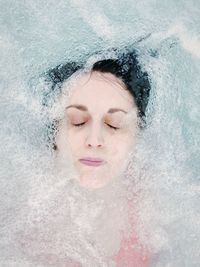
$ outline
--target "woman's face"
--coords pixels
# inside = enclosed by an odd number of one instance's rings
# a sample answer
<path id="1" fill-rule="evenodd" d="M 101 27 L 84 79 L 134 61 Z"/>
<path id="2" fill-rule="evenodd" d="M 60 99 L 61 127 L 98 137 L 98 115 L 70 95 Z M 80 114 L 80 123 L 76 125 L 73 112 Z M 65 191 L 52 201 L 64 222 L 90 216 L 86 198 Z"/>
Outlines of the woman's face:
<path id="1" fill-rule="evenodd" d="M 56 137 L 57 153 L 64 161 L 70 160 L 65 156 L 69 154 L 78 176 L 78 180 L 82 186 L 92 188 L 99 188 L 104 186 L 110 182 L 113 178 L 121 174 L 125 167 L 129 151 L 133 148 L 137 126 L 137 110 L 132 96 L 125 88 L 121 80 L 109 73 L 93 72 L 89 74 L 84 74 L 70 90 L 72 90 L 70 96 L 66 102 L 65 115 L 58 128 L 58 132 Z"/>

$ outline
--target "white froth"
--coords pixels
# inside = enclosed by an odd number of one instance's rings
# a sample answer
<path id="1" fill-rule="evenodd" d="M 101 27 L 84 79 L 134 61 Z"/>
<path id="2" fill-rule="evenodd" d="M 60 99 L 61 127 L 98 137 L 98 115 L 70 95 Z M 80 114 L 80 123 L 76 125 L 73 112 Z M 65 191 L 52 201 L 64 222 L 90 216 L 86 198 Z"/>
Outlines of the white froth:
<path id="1" fill-rule="evenodd" d="M 65 266 L 65 256 L 85 266 L 108 266 L 105 257 L 119 249 L 120 237 L 116 235 L 118 229 L 128 229 L 125 206 L 123 200 L 124 195 L 133 201 L 136 208 L 135 212 L 140 223 L 136 229 L 141 241 L 152 250 L 153 259 L 152 266 L 159 267 L 199 266 L 199 251 L 200 221 L 198 208 L 199 204 L 199 111 L 200 57 L 199 16 L 200 4 L 193 1 L 189 5 L 182 1 L 145 1 L 91 1 L 87 0 L 73 1 L 38 0 L 25 2 L 18 0 L 13 2 L 0 0 L 2 17 L 0 47 L 2 52 L 0 62 L 1 110 L 0 114 L 1 126 L 1 159 L 0 220 L 0 266 Z M 75 174 L 69 161 L 63 169 L 55 165 L 54 158 L 47 145 L 47 121 L 62 117 L 65 103 L 58 99 L 50 107 L 42 105 L 43 95 L 49 91 L 49 85 L 41 77 L 45 71 L 67 61 L 80 61 L 89 54 L 115 46 L 122 47 L 127 44 L 137 48 L 143 68 L 147 70 L 151 79 L 152 88 L 147 117 L 148 126 L 145 131 L 140 133 L 136 150 L 131 154 L 132 158 L 123 181 L 119 180 L 113 186 L 97 192 L 88 191 L 80 187 L 74 178 Z M 104 56 L 103 55 L 90 57 L 87 62 L 88 66 L 99 57 Z M 140 202 L 134 202 L 136 194 L 140 194 Z M 71 93 L 66 89 L 66 98 Z"/>

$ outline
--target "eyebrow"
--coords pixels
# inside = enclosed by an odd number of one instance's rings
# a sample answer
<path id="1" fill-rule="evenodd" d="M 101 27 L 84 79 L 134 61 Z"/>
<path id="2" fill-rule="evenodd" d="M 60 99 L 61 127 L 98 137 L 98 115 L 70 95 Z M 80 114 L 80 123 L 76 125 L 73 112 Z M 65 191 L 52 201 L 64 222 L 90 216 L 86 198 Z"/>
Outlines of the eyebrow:
<path id="1" fill-rule="evenodd" d="M 87 107 L 82 105 L 70 105 L 66 107 L 66 109 L 73 108 L 80 109 L 78 110 L 84 111 L 88 111 Z M 106 112 L 112 114 L 113 113 L 121 111 L 122 112 L 126 113 L 128 112 L 120 108 L 111 108 Z"/>

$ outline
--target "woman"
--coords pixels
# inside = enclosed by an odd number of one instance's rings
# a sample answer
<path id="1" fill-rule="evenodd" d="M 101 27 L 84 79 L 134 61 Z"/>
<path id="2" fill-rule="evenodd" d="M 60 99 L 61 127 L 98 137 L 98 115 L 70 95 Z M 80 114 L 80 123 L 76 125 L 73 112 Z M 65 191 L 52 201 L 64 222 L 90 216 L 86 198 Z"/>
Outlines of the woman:
<path id="1" fill-rule="evenodd" d="M 134 146 L 138 125 L 142 129 L 145 125 L 145 112 L 148 101 L 150 89 L 150 85 L 147 73 L 142 71 L 135 52 L 118 53 L 120 52 L 115 50 L 115 59 L 107 58 L 96 62 L 80 75 L 75 77 L 75 85 L 68 87 L 67 80 L 72 74 L 78 70 L 80 74 L 80 69 L 84 67 L 74 63 L 59 66 L 49 72 L 49 76 L 52 83 L 52 89 L 60 89 L 63 93 L 67 89 L 71 95 L 68 99 L 63 97 L 65 110 L 63 118 L 57 121 L 51 128 L 57 130 L 54 141 L 54 149 L 57 150 L 57 154 L 63 158 L 67 151 L 70 150 L 70 154 L 78 174 L 81 185 L 89 187 L 100 187 L 105 185 L 115 177 L 121 173 L 119 167 L 124 167 L 124 159 L 127 159 L 128 153 Z"/>
<path id="2" fill-rule="evenodd" d="M 63 166 L 70 160 L 73 166 L 78 183 L 83 187 L 92 190 L 109 186 L 118 178 L 123 176 L 123 174 L 126 169 L 129 157 L 134 148 L 138 130 L 142 130 L 145 126 L 145 113 L 148 102 L 150 90 L 150 83 L 147 73 L 142 71 L 136 51 L 131 51 L 127 49 L 123 51 L 114 50 L 106 56 L 100 56 L 99 60 L 95 61 L 95 57 L 85 64 L 68 63 L 57 67 L 49 71 L 47 75 L 50 83 L 52 92 L 59 92 L 60 96 L 59 100 L 63 107 L 63 116 L 55 121 L 50 127 L 52 135 L 51 138 L 58 162 L 62 162 Z M 135 218 L 128 212 L 129 221 L 132 228 L 131 234 L 128 237 L 122 238 L 119 252 L 109 256 L 115 263 L 117 267 L 136 266 L 147 266 L 149 263 L 149 254 L 145 248 L 139 242 L 137 235 L 134 231 L 134 226 L 137 223 Z M 127 202 L 130 211 L 133 207 L 131 202 Z M 68 80 L 70 77 L 70 85 Z"/>

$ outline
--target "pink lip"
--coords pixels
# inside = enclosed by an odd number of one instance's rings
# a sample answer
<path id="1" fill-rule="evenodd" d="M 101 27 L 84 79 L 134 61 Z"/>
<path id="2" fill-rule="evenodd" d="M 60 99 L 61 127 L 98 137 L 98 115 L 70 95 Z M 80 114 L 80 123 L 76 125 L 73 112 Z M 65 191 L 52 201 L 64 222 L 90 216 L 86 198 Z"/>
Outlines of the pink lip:
<path id="1" fill-rule="evenodd" d="M 92 158 L 89 157 L 85 158 L 79 159 L 80 162 L 86 165 L 91 166 L 99 166 L 103 164 L 104 162 L 102 159 L 98 158 Z"/>

